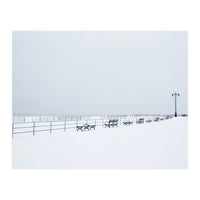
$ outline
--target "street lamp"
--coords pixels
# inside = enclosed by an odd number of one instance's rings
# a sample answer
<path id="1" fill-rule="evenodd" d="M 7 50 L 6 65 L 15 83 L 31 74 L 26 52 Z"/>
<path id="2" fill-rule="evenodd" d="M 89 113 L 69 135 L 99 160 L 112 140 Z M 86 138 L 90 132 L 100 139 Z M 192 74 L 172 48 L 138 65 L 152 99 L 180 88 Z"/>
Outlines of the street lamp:
<path id="1" fill-rule="evenodd" d="M 175 117 L 177 117 L 177 102 L 176 97 L 179 96 L 180 96 L 180 94 L 175 92 L 176 93 L 174 93 L 171 95 L 175 97 Z"/>

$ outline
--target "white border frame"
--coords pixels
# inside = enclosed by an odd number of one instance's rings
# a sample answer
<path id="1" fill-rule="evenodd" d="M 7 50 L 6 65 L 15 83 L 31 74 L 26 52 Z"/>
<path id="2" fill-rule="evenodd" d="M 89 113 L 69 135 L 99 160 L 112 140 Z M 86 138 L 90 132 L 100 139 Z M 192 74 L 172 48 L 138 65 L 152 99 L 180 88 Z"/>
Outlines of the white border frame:
<path id="1" fill-rule="evenodd" d="M 1 191 L 0 195 L 1 199 L 49 199 L 114 199 L 165 199 L 169 200 L 176 199 L 200 199 L 200 195 L 198 183 L 200 176 L 200 161 L 199 157 L 200 147 L 200 141 L 199 118 L 198 114 L 200 98 L 199 92 L 199 69 L 200 63 L 199 59 L 200 35 L 199 21 L 200 15 L 199 10 L 198 1 L 180 0 L 170 0 L 166 1 L 158 0 L 123 1 L 105 0 L 100 1 L 90 0 L 78 0 L 70 1 L 58 0 L 54 2 L 45 0 L 31 0 L 27 1 L 23 0 L 8 0 L 0 2 L 0 20 L 1 24 L 0 39 L 0 82 L 1 91 L 0 116 L 1 128 L 0 133 L 1 173 L 0 177 Z M 188 49 L 189 73 L 189 169 L 185 170 L 11 170 L 11 149 L 12 93 L 12 31 L 15 30 L 184 30 L 188 31 L 189 43 Z"/>

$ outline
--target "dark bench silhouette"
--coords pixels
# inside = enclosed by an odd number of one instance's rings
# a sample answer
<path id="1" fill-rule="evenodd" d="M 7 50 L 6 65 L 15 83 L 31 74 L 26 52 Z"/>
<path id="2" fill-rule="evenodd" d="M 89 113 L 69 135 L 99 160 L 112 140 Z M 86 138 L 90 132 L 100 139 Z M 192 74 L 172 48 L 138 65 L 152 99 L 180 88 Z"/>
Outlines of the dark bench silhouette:
<path id="1" fill-rule="evenodd" d="M 147 122 L 145 123 L 151 123 L 153 121 L 149 119 L 145 121 Z"/>
<path id="2" fill-rule="evenodd" d="M 87 130 L 89 131 L 91 128 L 89 124 L 84 124 L 83 127 L 84 131 Z"/>
<path id="3" fill-rule="evenodd" d="M 170 117 L 171 116 L 166 116 L 165 119 L 169 119 Z"/>
<path id="4" fill-rule="evenodd" d="M 123 121 L 123 125 L 130 125 L 134 123 L 130 121 L 125 121 L 124 123 Z"/>
<path id="5" fill-rule="evenodd" d="M 114 126 L 118 127 L 118 120 L 111 120 L 107 121 L 104 125 L 106 129 L 106 127 L 110 128 L 111 127 L 116 127 Z"/>
<path id="6" fill-rule="evenodd" d="M 159 120 L 159 117 L 157 117 L 153 120 L 156 122 L 160 121 Z"/>
<path id="7" fill-rule="evenodd" d="M 90 129 L 94 129 L 95 131 L 96 125 L 90 125 Z"/>
<path id="8" fill-rule="evenodd" d="M 135 121 L 137 122 L 135 123 L 139 124 L 144 123 L 144 118 L 141 118 Z"/>
<path id="9" fill-rule="evenodd" d="M 78 131 L 80 130 L 83 131 L 83 126 L 81 125 L 82 126 L 78 125 L 76 127 L 77 132 Z"/>

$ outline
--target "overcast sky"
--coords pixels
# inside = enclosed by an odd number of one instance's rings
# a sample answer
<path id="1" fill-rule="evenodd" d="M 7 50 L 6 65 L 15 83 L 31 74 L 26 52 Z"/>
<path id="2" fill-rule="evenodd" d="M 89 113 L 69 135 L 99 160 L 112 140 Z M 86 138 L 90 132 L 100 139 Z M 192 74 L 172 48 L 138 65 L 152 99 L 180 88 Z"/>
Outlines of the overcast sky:
<path id="1" fill-rule="evenodd" d="M 180 93 L 178 100 L 178 112 L 183 113 L 187 113 L 187 32 L 154 32 L 144 31 L 140 32 L 130 31 L 71 31 L 67 32 L 13 32 L 13 115 L 78 115 L 129 114 L 165 114 L 174 112 L 174 102 L 171 94 L 175 91 Z"/>

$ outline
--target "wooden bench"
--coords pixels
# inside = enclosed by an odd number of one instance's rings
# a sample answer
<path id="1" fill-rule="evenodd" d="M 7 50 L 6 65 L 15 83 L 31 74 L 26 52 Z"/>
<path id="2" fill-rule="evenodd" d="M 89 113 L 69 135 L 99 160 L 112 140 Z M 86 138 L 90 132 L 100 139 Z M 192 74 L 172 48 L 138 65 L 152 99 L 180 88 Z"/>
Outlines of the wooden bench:
<path id="1" fill-rule="evenodd" d="M 169 119 L 170 117 L 171 116 L 166 116 L 165 119 Z"/>
<path id="2" fill-rule="evenodd" d="M 95 131 L 96 125 L 90 125 L 90 129 L 94 129 Z"/>
<path id="3" fill-rule="evenodd" d="M 157 117 L 153 120 L 156 122 L 160 121 L 159 120 L 159 117 Z"/>
<path id="4" fill-rule="evenodd" d="M 78 126 L 77 124 L 76 129 L 78 132 L 79 130 L 83 131 L 83 126 L 82 125 L 80 126 L 81 125 Z"/>
<path id="5" fill-rule="evenodd" d="M 130 125 L 134 123 L 130 121 L 125 121 L 124 123 L 123 121 L 123 125 Z"/>
<path id="6" fill-rule="evenodd" d="M 144 118 L 141 118 L 135 121 L 137 122 L 135 123 L 139 124 L 144 123 Z"/>
<path id="7" fill-rule="evenodd" d="M 110 129 L 110 123 L 109 122 L 105 122 L 104 126 L 106 127 L 104 128 L 109 127 Z"/>
<path id="8" fill-rule="evenodd" d="M 91 128 L 89 124 L 84 124 L 83 127 L 84 131 L 87 130 L 89 131 Z"/>
<path id="9" fill-rule="evenodd" d="M 104 124 L 105 128 L 108 127 L 108 128 L 112 127 L 116 127 L 114 126 L 118 127 L 118 120 L 110 120 Z"/>
<path id="10" fill-rule="evenodd" d="M 147 122 L 145 123 L 151 123 L 153 121 L 149 119 L 145 121 Z"/>

